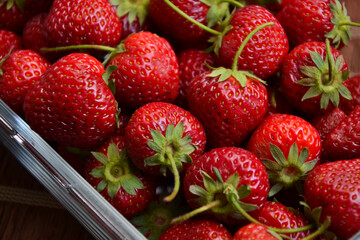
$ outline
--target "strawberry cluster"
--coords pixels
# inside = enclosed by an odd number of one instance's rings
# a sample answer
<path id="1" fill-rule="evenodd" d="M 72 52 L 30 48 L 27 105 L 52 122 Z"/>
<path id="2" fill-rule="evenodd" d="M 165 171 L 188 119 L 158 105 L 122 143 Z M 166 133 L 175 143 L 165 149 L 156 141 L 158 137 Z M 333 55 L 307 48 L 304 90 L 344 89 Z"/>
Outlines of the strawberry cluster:
<path id="1" fill-rule="evenodd" d="M 240 1 L 226 0 L 55 0 L 51 1 L 7 0 L 0 2 L 0 98 L 29 124 L 31 128 L 46 140 L 111 204 L 149 239 L 236 239 L 349 239 L 360 230 L 360 76 L 351 73 L 341 49 L 350 41 L 350 26 L 360 26 L 351 21 L 344 4 L 338 0 L 252 0 Z"/>

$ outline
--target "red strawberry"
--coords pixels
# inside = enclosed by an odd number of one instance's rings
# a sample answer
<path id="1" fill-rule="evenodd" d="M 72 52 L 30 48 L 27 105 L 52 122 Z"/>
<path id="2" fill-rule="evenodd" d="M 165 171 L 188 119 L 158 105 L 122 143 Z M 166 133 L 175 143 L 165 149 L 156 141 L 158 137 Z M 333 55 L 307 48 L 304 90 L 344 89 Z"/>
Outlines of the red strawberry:
<path id="1" fill-rule="evenodd" d="M 355 109 L 328 134 L 325 140 L 323 150 L 323 156 L 325 160 L 338 160 L 356 158 L 360 158 L 360 106 L 357 106 Z"/>
<path id="2" fill-rule="evenodd" d="M 289 46 L 287 37 L 282 27 L 275 17 L 267 10 L 260 6 L 250 5 L 239 9 L 234 12 L 229 25 L 232 27 L 223 38 L 220 50 L 219 51 L 219 64 L 228 67 L 232 66 L 235 55 L 240 45 L 249 34 L 252 31 L 257 27 L 263 24 L 271 22 L 275 23 L 275 25 L 267 27 L 261 30 L 249 40 L 238 59 L 238 70 L 250 70 L 258 77 L 264 79 L 276 73 L 284 57 L 289 52 Z"/>
<path id="3" fill-rule="evenodd" d="M 149 7 L 149 13 L 152 20 L 158 28 L 162 31 L 167 35 L 176 40 L 182 43 L 190 43 L 194 44 L 199 43 L 206 41 L 209 36 L 208 32 L 200 28 L 187 20 L 170 7 L 164 0 L 150 0 Z M 183 12 L 191 18 L 198 22 L 202 24 L 207 25 L 207 16 L 210 6 L 209 6 L 201 1 L 193 0 L 171 0 L 171 3 L 177 7 Z"/>
<path id="4" fill-rule="evenodd" d="M 12 52 L 22 49 L 22 41 L 21 37 L 13 32 L 6 30 L 0 30 L 0 61 L 7 55 L 12 51 Z"/>
<path id="5" fill-rule="evenodd" d="M 360 230 L 360 197 L 359 186 L 360 164 L 360 159 L 354 159 L 350 160 L 344 160 L 322 164 L 314 169 L 308 176 L 305 182 L 304 191 L 306 202 L 312 209 L 321 208 L 321 215 L 319 215 L 320 222 L 325 222 L 326 217 L 330 217 L 331 224 L 328 230 L 334 233 L 339 239 L 348 239 Z"/>
<path id="6" fill-rule="evenodd" d="M 178 58 L 180 74 L 180 88 L 179 95 L 176 101 L 177 104 L 183 107 L 187 108 L 188 104 L 187 103 L 187 90 L 189 86 L 191 81 L 198 75 L 205 72 L 209 71 L 211 69 L 207 65 L 214 67 L 216 59 L 216 57 L 214 54 L 208 53 L 199 49 L 191 48 L 193 49 L 187 49 L 183 50 L 178 53 Z"/>
<path id="7" fill-rule="evenodd" d="M 232 239 L 230 232 L 221 224 L 212 220 L 205 219 L 201 219 L 193 220 L 195 219 L 190 219 L 185 221 L 171 226 L 163 232 L 159 239 L 160 240 L 195 240 L 199 239 L 218 240 L 228 240 Z"/>
<path id="8" fill-rule="evenodd" d="M 258 208 L 261 208 L 266 201 L 269 189 L 269 182 L 266 170 L 259 159 L 250 152 L 244 149 L 233 147 L 227 147 L 213 149 L 201 156 L 187 169 L 184 180 L 184 186 L 186 199 L 190 206 L 194 209 L 204 206 L 213 205 L 208 211 L 211 218 L 215 218 L 225 223 L 232 224 L 237 224 L 244 223 L 244 218 L 239 210 L 235 207 L 234 202 L 240 205 L 251 214 L 255 214 Z"/>
<path id="9" fill-rule="evenodd" d="M 105 143 L 95 152 L 93 152 L 93 157 L 89 158 L 85 166 L 85 179 L 93 186 L 122 214 L 127 218 L 131 218 L 147 208 L 155 197 L 156 184 L 154 179 L 143 174 L 135 172 L 132 167 L 126 153 L 124 137 L 118 136 L 110 139 Z"/>
<path id="10" fill-rule="evenodd" d="M 348 89 L 343 84 L 347 79 L 349 74 L 347 64 L 340 52 L 326 44 L 322 42 L 306 42 L 294 48 L 285 58 L 282 64 L 281 75 L 281 81 L 280 86 L 284 95 L 291 105 L 297 109 L 311 116 L 322 114 L 329 111 L 340 104 L 343 98 L 350 99 L 351 95 Z"/>
<path id="11" fill-rule="evenodd" d="M 3 58 L 4 62 L 0 63 L 0 98 L 10 107 L 17 113 L 22 116 L 23 114 L 23 105 L 26 93 L 33 83 L 35 83 L 47 69 L 51 64 L 44 58 L 35 52 L 31 50 L 19 50 L 11 53 L 8 58 Z"/>
<path id="12" fill-rule="evenodd" d="M 30 127 L 45 139 L 60 142 L 72 147 L 85 148 L 94 148 L 110 137 L 115 128 L 116 122 L 115 116 L 116 112 L 116 103 L 114 97 L 102 77 L 104 69 L 101 63 L 92 56 L 82 53 L 66 55 L 52 65 L 28 91 L 25 98 L 24 107 L 25 117 Z"/>
<path id="13" fill-rule="evenodd" d="M 311 124 L 317 129 L 320 135 L 322 144 L 324 143 L 327 136 L 340 122 L 346 118 L 347 118 L 347 116 L 341 109 L 337 108 L 336 108 L 327 114 L 317 116 L 313 119 L 311 120 Z"/>
<path id="14" fill-rule="evenodd" d="M 101 45 L 114 46 L 119 43 L 121 35 L 121 27 L 119 18 L 108 0 L 54 0 L 51 8 L 45 23 L 45 28 L 49 42 L 55 46 L 62 46 L 84 44 L 97 44 Z"/>
<path id="15" fill-rule="evenodd" d="M 268 201 L 264 205 L 259 211 L 259 213 L 256 218 L 259 222 L 264 224 L 270 227 L 281 229 L 292 229 L 301 228 L 306 226 L 310 226 L 305 217 L 294 212 L 286 208 L 287 207 L 277 202 L 273 202 Z M 305 230 L 307 231 L 303 231 L 292 233 L 286 233 L 290 238 L 295 240 L 298 239 L 302 239 L 311 234 L 310 230 Z"/>
<path id="16" fill-rule="evenodd" d="M 116 55 L 108 64 L 108 66 L 114 65 L 119 67 L 112 73 L 111 78 L 115 83 L 116 91 L 115 96 L 119 104 L 131 108 L 137 108 L 152 101 L 171 102 L 178 96 L 179 86 L 179 71 L 177 59 L 173 49 L 167 40 L 157 35 L 150 32 L 139 32 L 130 36 L 124 41 L 123 46 L 124 51 Z"/>
<path id="17" fill-rule="evenodd" d="M 262 225 L 255 223 L 251 223 L 249 224 L 244 226 L 237 230 L 233 238 L 233 240 L 259 240 L 257 239 L 266 240 L 278 240 L 278 238 L 273 235 L 269 232 L 268 233 L 268 228 Z"/>
<path id="18" fill-rule="evenodd" d="M 247 145 L 247 149 L 263 161 L 269 172 L 269 177 L 273 184 L 273 186 L 270 192 L 270 196 L 274 195 L 283 188 L 287 188 L 298 184 L 298 180 L 302 180 L 306 175 L 315 165 L 320 156 L 321 150 L 321 142 L 319 133 L 310 123 L 301 118 L 294 115 L 282 114 L 273 114 L 267 116 L 253 133 L 250 138 Z"/>
<path id="19" fill-rule="evenodd" d="M 340 108 L 347 114 L 348 114 L 353 110 L 354 110 L 357 105 L 360 105 L 360 75 L 356 75 L 351 77 L 346 81 L 344 82 L 344 86 L 348 88 L 351 94 L 352 98 L 352 100 L 350 100 L 344 99 L 340 104 Z"/>
<path id="20" fill-rule="evenodd" d="M 179 183 L 180 185 L 178 172 L 186 169 L 189 164 L 194 161 L 203 153 L 206 143 L 206 138 L 205 133 L 201 124 L 191 113 L 173 104 L 160 102 L 154 102 L 143 106 L 136 110 L 130 119 L 125 131 L 126 146 L 130 158 L 137 167 L 146 172 L 155 175 L 167 175 L 169 169 L 175 177 L 174 195 L 178 191 Z"/>
<path id="21" fill-rule="evenodd" d="M 280 22 L 284 28 L 289 38 L 290 43 L 294 47 L 303 43 L 311 41 L 324 42 L 326 38 L 331 39 L 332 46 L 340 47 L 347 44 L 350 38 L 350 25 L 358 25 L 351 22 L 350 18 L 347 14 L 347 11 L 344 4 L 341 4 L 339 0 L 292 0 L 290 4 L 285 5 L 277 16 Z"/>

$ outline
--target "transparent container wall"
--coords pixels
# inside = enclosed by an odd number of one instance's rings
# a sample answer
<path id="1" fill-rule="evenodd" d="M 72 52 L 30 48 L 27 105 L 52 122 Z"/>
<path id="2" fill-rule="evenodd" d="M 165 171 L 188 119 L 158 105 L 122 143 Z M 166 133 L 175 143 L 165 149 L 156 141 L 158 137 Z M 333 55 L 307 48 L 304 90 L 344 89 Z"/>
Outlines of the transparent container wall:
<path id="1" fill-rule="evenodd" d="M 138 240 L 145 239 L 141 233 L 135 228 L 114 208 L 91 186 L 62 158 L 58 155 L 54 149 L 35 132 L 0 99 L 0 140 L 12 153 L 18 160 L 39 182 L 43 184 L 50 193 L 97 239 L 134 239 Z"/>

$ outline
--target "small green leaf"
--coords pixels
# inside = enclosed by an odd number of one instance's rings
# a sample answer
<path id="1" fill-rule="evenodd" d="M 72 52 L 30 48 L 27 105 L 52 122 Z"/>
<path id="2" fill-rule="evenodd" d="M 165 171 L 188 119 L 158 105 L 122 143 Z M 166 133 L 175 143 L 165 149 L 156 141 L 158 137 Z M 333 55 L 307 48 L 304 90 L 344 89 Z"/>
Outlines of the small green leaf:
<path id="1" fill-rule="evenodd" d="M 216 167 L 213 167 L 213 170 L 216 176 L 218 181 L 222 183 L 224 183 L 223 179 L 220 172 L 219 171 Z"/>
<path id="2" fill-rule="evenodd" d="M 243 185 L 241 185 L 237 190 L 238 194 L 240 198 L 241 199 L 242 199 L 250 195 L 251 191 L 251 189 L 249 185 L 247 184 Z"/>
<path id="3" fill-rule="evenodd" d="M 317 79 L 321 78 L 322 73 L 321 72 L 319 69 L 319 68 L 311 66 L 301 66 L 300 69 L 301 72 L 305 75 L 313 79 Z"/>
<path id="4" fill-rule="evenodd" d="M 173 141 L 177 141 L 182 138 L 184 132 L 184 128 L 183 121 L 182 121 L 178 123 L 174 130 L 172 138 Z"/>
<path id="5" fill-rule="evenodd" d="M 120 184 L 119 182 L 115 183 L 110 183 L 109 181 L 107 188 L 108 192 L 108 196 L 109 195 L 111 199 L 114 199 L 120 188 Z"/>
<path id="6" fill-rule="evenodd" d="M 104 165 L 108 163 L 109 161 L 107 157 L 102 153 L 98 152 L 91 152 L 92 155 L 100 162 Z"/>
<path id="7" fill-rule="evenodd" d="M 162 159 L 160 154 L 156 154 L 152 156 L 145 159 L 144 161 L 144 165 L 147 166 L 151 166 L 162 165 L 164 161 L 162 160 L 164 159 Z"/>
<path id="8" fill-rule="evenodd" d="M 222 67 L 214 69 L 211 73 L 207 74 L 208 77 L 216 77 L 221 75 L 227 71 L 229 69 L 223 68 L 225 67 Z"/>
<path id="9" fill-rule="evenodd" d="M 311 78 L 305 78 L 298 80 L 297 83 L 303 86 L 310 86 L 308 87 L 316 86 L 317 83 L 315 79 Z"/>
<path id="10" fill-rule="evenodd" d="M 299 156 L 298 149 L 296 142 L 294 142 L 290 148 L 288 156 L 288 160 L 289 164 L 296 165 L 297 165 L 297 161 Z"/>
<path id="11" fill-rule="evenodd" d="M 113 143 L 109 144 L 107 152 L 108 158 L 109 161 L 112 162 L 119 162 L 120 160 L 120 156 L 119 151 L 116 145 L 112 142 Z"/>
<path id="12" fill-rule="evenodd" d="M 318 159 L 314 159 L 314 160 L 304 163 L 301 167 L 301 170 L 305 173 L 307 173 L 313 169 L 318 161 Z"/>
<path id="13" fill-rule="evenodd" d="M 236 172 L 230 176 L 225 182 L 228 184 L 230 184 L 234 186 L 236 189 L 237 187 L 238 186 L 240 181 L 239 174 Z"/>
<path id="14" fill-rule="evenodd" d="M 321 69 L 320 70 L 324 68 L 325 63 L 320 54 L 316 52 L 312 51 L 309 51 L 310 56 L 313 61 L 317 67 L 317 68 Z"/>
<path id="15" fill-rule="evenodd" d="M 280 164 L 272 160 L 266 159 L 261 159 L 261 160 L 263 164 L 266 168 L 267 169 L 272 171 L 276 171 L 276 172 L 281 170 L 283 168 L 279 165 Z"/>
<path id="16" fill-rule="evenodd" d="M 242 73 L 244 72 L 236 71 L 234 73 L 233 71 L 233 76 L 237 81 L 243 88 L 246 86 L 247 82 L 247 78 L 245 74 Z"/>
<path id="17" fill-rule="evenodd" d="M 167 126 L 165 135 L 166 139 L 171 139 L 173 138 L 174 128 L 174 124 L 170 123 L 172 124 L 170 124 Z"/>
<path id="18" fill-rule="evenodd" d="M 104 171 L 105 167 L 101 166 L 103 167 L 98 167 L 91 170 L 90 175 L 94 177 L 95 178 L 104 178 Z"/>
<path id="19" fill-rule="evenodd" d="M 322 92 L 319 88 L 318 86 L 314 86 L 310 88 L 309 88 L 307 92 L 306 92 L 302 98 L 302 101 L 304 101 L 304 100 L 319 96 Z"/>
<path id="20" fill-rule="evenodd" d="M 329 93 L 329 97 L 334 106 L 337 107 L 339 106 L 340 100 L 339 92 L 337 91 L 333 91 Z"/>
<path id="21" fill-rule="evenodd" d="M 307 148 L 303 148 L 300 153 L 298 160 L 298 166 L 302 166 L 305 162 L 309 155 L 309 149 L 306 147 Z"/>
<path id="22" fill-rule="evenodd" d="M 165 148 L 167 144 L 167 140 L 166 140 L 165 136 L 164 136 L 159 132 L 155 130 L 151 129 L 150 128 L 151 135 L 153 139 L 160 147 Z"/>
<path id="23" fill-rule="evenodd" d="M 156 143 L 155 141 L 150 140 L 147 142 L 147 146 L 154 151 L 158 153 L 159 153 L 161 152 L 163 148 Z"/>
<path id="24" fill-rule="evenodd" d="M 129 194 L 134 195 L 136 195 L 136 193 L 135 189 L 144 189 L 145 187 L 140 179 L 136 176 L 132 174 L 128 174 L 123 176 L 120 178 L 120 184 L 125 191 Z"/>
<path id="25" fill-rule="evenodd" d="M 208 193 L 206 190 L 201 187 L 197 185 L 191 185 L 189 188 L 189 190 L 192 194 L 205 198 L 207 197 Z"/>
<path id="26" fill-rule="evenodd" d="M 341 96 L 345 98 L 345 99 L 352 100 L 352 96 L 351 93 L 348 88 L 343 85 L 340 85 L 339 89 L 338 89 Z"/>
<path id="27" fill-rule="evenodd" d="M 232 76 L 232 70 L 228 69 L 222 74 L 221 74 L 218 80 L 218 82 L 222 82 L 226 80 L 230 77 Z"/>
<path id="28" fill-rule="evenodd" d="M 207 191 L 214 190 L 216 188 L 216 184 L 214 180 L 209 175 L 209 174 L 204 171 L 201 171 L 203 177 L 203 181 L 205 189 L 209 190 Z"/>
<path id="29" fill-rule="evenodd" d="M 284 188 L 284 184 L 282 183 L 276 183 L 276 184 L 272 186 L 269 192 L 269 197 L 271 197 L 278 193 L 280 191 Z"/>
<path id="30" fill-rule="evenodd" d="M 288 164 L 288 163 L 284 155 L 279 147 L 271 143 L 270 144 L 270 151 L 272 155 L 276 161 L 280 166 L 287 166 Z"/>
<path id="31" fill-rule="evenodd" d="M 107 182 L 104 178 L 97 186 L 97 191 L 99 192 L 103 191 L 106 187 L 108 183 Z"/>
<path id="32" fill-rule="evenodd" d="M 253 211 L 258 209 L 258 207 L 256 205 L 244 203 L 244 202 L 239 201 L 239 205 L 247 212 Z"/>
<path id="33" fill-rule="evenodd" d="M 329 103 L 329 95 L 325 93 L 324 92 L 321 96 L 320 101 L 320 105 L 321 109 L 326 109 Z"/>

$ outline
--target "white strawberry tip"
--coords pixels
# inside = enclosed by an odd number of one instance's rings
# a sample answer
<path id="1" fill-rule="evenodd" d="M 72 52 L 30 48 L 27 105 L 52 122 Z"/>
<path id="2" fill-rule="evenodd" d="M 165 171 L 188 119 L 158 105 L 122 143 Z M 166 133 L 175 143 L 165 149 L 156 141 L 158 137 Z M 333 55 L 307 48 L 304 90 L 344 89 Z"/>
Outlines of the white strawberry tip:
<path id="1" fill-rule="evenodd" d="M 145 188 L 140 179 L 132 173 L 128 160 L 126 156 L 126 149 L 122 149 L 121 153 L 120 155 L 118 149 L 114 143 L 111 143 L 108 148 L 107 153 L 107 157 L 105 154 L 98 152 L 92 152 L 93 156 L 100 162 L 102 163 L 102 166 L 94 168 L 90 173 L 94 178 L 102 178 L 101 182 L 97 185 L 97 189 L 100 193 L 107 187 L 108 194 L 113 200 L 121 187 L 129 194 L 136 195 L 136 189 L 141 189 Z"/>
<path id="2" fill-rule="evenodd" d="M 275 160 L 265 159 L 261 159 L 262 162 L 267 169 L 267 172 L 270 180 L 273 185 L 269 192 L 269 197 L 272 197 L 284 188 L 296 187 L 298 191 L 302 191 L 299 187 L 308 174 L 315 166 L 318 161 L 318 159 L 306 162 L 309 155 L 309 151 L 308 148 L 303 148 L 299 154 L 297 144 L 295 141 L 290 148 L 287 160 L 284 155 L 284 154 L 279 147 L 271 143 L 270 144 L 270 151 L 274 159 Z"/>

